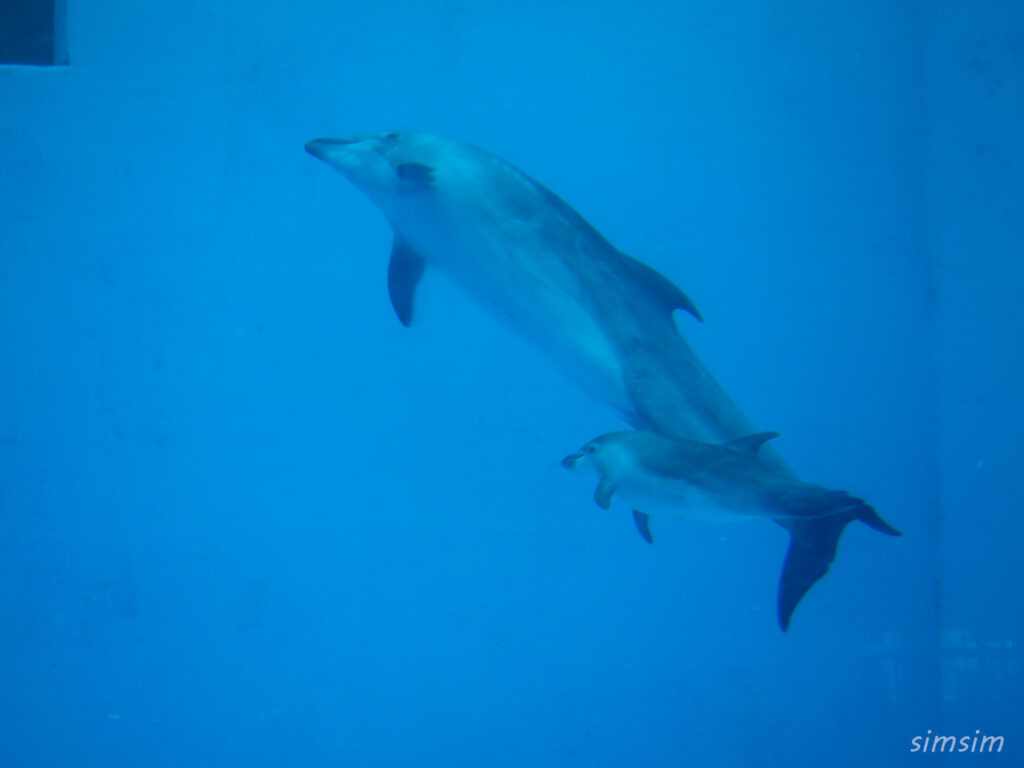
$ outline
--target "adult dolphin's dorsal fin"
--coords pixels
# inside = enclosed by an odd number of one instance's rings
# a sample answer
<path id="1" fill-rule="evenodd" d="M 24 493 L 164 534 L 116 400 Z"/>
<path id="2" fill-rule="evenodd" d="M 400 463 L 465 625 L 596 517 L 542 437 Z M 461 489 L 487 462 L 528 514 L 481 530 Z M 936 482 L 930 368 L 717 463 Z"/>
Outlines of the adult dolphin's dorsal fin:
<path id="1" fill-rule="evenodd" d="M 388 269 L 388 288 L 390 300 L 399 320 L 404 326 L 409 327 L 412 321 L 415 292 L 425 268 L 425 261 L 409 247 L 400 237 L 395 236 Z"/>
<path id="2" fill-rule="evenodd" d="M 685 293 L 667 278 L 649 266 L 627 255 L 623 254 L 633 277 L 646 294 L 649 300 L 671 312 L 677 309 L 685 310 L 695 317 L 698 321 L 703 322 L 703 318 L 695 305 Z"/>
<path id="3" fill-rule="evenodd" d="M 633 516 L 637 529 L 643 539 L 653 545 L 653 537 L 649 525 L 650 516 L 636 509 L 633 509 Z"/>
<path id="4" fill-rule="evenodd" d="M 779 433 L 770 431 L 750 435 L 725 443 L 723 446 L 731 449 L 756 455 L 762 445 L 766 442 L 779 436 Z"/>

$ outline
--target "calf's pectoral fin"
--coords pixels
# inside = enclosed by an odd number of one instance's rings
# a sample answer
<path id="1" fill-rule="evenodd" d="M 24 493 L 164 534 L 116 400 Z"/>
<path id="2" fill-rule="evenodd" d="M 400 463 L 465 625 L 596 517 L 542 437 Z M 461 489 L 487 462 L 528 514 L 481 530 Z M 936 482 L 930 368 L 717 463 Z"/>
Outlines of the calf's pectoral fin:
<path id="1" fill-rule="evenodd" d="M 594 500 L 599 506 L 606 510 L 610 508 L 611 498 L 616 490 L 616 486 L 606 478 L 602 478 L 594 492 Z"/>
<path id="2" fill-rule="evenodd" d="M 404 326 L 409 327 L 412 321 L 416 288 L 423 274 L 425 266 L 424 260 L 409 247 L 401 238 L 396 236 L 392 250 L 388 268 L 388 288 L 390 300 L 399 320 Z"/>
<path id="3" fill-rule="evenodd" d="M 653 537 L 649 525 L 650 516 L 636 509 L 633 509 L 633 516 L 637 529 L 643 539 L 653 545 Z"/>

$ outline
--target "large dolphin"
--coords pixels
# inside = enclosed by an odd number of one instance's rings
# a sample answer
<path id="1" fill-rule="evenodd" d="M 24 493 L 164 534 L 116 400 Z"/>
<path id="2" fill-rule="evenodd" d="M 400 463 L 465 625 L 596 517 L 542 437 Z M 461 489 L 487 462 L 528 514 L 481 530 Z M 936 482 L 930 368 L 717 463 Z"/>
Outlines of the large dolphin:
<path id="1" fill-rule="evenodd" d="M 649 521 L 650 514 L 689 516 L 694 512 L 768 518 L 776 521 L 813 520 L 842 526 L 854 518 L 887 535 L 900 536 L 900 532 L 884 521 L 870 505 L 844 491 L 836 491 L 802 481 L 759 456 L 765 442 L 778 436 L 775 432 L 756 433 L 720 446 L 647 432 L 623 431 L 598 436 L 562 461 L 563 467 L 593 469 L 599 477 L 593 500 L 605 510 L 611 507 L 613 494 L 620 494 L 631 508 L 638 531 L 645 540 L 653 544 Z M 787 629 L 797 604 L 810 585 L 801 582 L 802 573 L 788 573 L 788 563 L 780 581 L 777 608 L 780 627 Z"/>
<path id="2" fill-rule="evenodd" d="M 618 250 L 560 198 L 511 164 L 485 151 L 457 141 L 421 133 L 401 132 L 311 140 L 305 149 L 343 174 L 381 209 L 394 230 L 387 282 L 392 305 L 401 322 L 408 326 L 413 319 L 416 287 L 426 267 L 438 270 L 499 319 L 548 352 L 557 365 L 598 397 L 617 408 L 635 428 L 721 445 L 756 431 L 692 351 L 676 327 L 674 312 L 680 308 L 700 321 L 700 314 L 688 297 L 665 276 Z M 795 575 L 793 583 L 805 585 L 797 600 L 828 570 L 847 519 L 835 516 L 824 519 L 787 519 L 777 521 L 792 533 L 785 571 Z M 761 458 L 782 472 L 790 471 L 776 453 L 766 448 Z"/>

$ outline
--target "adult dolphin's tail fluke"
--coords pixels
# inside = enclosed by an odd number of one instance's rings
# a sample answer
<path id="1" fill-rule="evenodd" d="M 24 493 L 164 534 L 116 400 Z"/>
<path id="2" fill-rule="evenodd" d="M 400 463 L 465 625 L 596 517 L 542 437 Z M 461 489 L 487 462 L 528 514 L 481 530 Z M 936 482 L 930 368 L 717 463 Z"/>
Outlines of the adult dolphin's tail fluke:
<path id="1" fill-rule="evenodd" d="M 777 607 L 778 621 L 783 631 L 788 630 L 793 613 L 799 603 L 813 585 L 825 575 L 835 558 L 839 539 L 847 524 L 858 519 L 881 533 L 900 537 L 902 533 L 881 519 L 875 510 L 860 499 L 853 499 L 857 506 L 814 519 L 801 519 L 775 520 L 789 530 L 791 535 L 789 548 L 780 578 Z"/>
<path id="2" fill-rule="evenodd" d="M 682 310 L 700 321 L 700 313 L 687 295 L 657 271 L 619 251 L 555 194 L 499 157 L 458 141 L 420 133 L 403 132 L 311 140 L 305 149 L 343 174 L 383 211 L 395 232 L 386 279 L 391 302 L 402 325 L 414 323 L 416 289 L 426 268 L 437 269 L 495 317 L 543 349 L 562 370 L 595 395 L 618 410 L 635 427 L 674 437 L 720 444 L 754 433 L 753 427 L 685 342 L 675 323 L 674 311 Z M 806 584 L 804 592 L 829 569 L 843 526 L 797 525 L 779 520 L 794 536 L 787 563 L 792 568 L 794 584 Z M 779 472 L 791 474 L 782 459 L 766 448 L 761 458 Z"/>

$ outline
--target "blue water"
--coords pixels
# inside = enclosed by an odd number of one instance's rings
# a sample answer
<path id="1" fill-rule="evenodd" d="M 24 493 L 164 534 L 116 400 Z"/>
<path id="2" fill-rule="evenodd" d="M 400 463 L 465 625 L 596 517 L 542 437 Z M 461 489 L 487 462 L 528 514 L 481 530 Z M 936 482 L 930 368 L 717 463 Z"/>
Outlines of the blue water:
<path id="1" fill-rule="evenodd" d="M 967 760 L 1020 764 L 1021 746 L 1021 406 L 1024 13 L 1016 2 L 586 2 L 198 3 L 68 2 L 69 68 L 0 68 L 0 766 L 42 766 L 896 766 Z M 775 525 L 658 521 L 656 546 L 643 543 L 626 516 L 602 512 L 557 460 L 621 421 L 436 274 L 426 276 L 412 330 L 396 322 L 384 286 L 391 231 L 377 209 L 341 177 L 302 151 L 306 139 L 402 127 L 468 140 L 510 160 L 558 193 L 621 249 L 663 271 L 695 300 L 706 322 L 679 321 L 691 345 L 759 428 L 779 430 L 778 448 L 804 478 L 865 497 L 906 536 L 895 540 L 851 524 L 831 573 L 808 594 L 785 635 L 775 625 L 775 592 L 787 536 Z M 926 756 L 909 750 L 926 733 L 1003 735 L 1001 755 Z"/>

